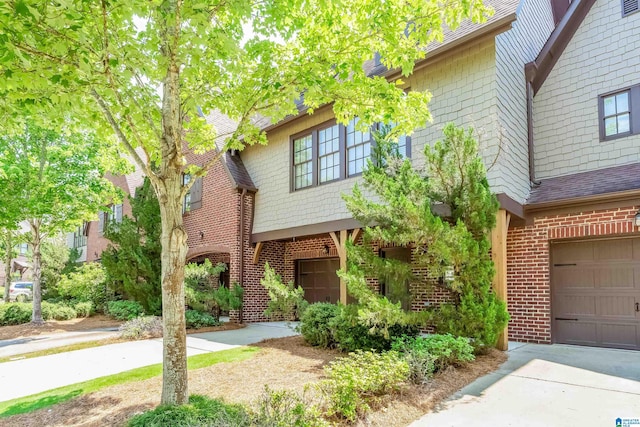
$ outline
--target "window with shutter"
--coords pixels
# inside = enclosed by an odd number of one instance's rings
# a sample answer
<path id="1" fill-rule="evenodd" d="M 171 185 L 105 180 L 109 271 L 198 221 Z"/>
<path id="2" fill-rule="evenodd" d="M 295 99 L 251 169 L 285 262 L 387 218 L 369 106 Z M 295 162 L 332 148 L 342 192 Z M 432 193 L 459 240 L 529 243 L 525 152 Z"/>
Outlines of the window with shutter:
<path id="1" fill-rule="evenodd" d="M 202 207 L 202 178 L 197 178 L 194 182 L 191 188 L 190 193 L 190 210 L 198 209 Z"/>
<path id="2" fill-rule="evenodd" d="M 623 17 L 638 11 L 639 9 L 639 0 L 622 0 L 622 15 Z"/>

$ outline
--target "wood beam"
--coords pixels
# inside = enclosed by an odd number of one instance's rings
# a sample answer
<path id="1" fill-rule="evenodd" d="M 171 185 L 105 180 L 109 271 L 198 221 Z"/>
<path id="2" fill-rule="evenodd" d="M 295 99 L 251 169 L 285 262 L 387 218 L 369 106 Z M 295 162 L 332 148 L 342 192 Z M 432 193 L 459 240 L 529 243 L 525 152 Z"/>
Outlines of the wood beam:
<path id="1" fill-rule="evenodd" d="M 354 244 L 359 239 L 362 233 L 362 229 L 360 228 L 355 228 L 351 233 L 351 240 Z"/>
<path id="2" fill-rule="evenodd" d="M 255 247 L 254 249 L 253 260 L 253 264 L 258 264 L 259 257 L 262 249 L 263 247 L 263 242 L 258 242 Z"/>
<path id="3" fill-rule="evenodd" d="M 496 215 L 496 225 L 491 234 L 491 251 L 495 269 L 495 275 L 493 281 L 493 289 L 498 299 L 507 303 L 507 250 L 506 239 L 510 220 L 510 216 L 505 209 L 499 209 Z M 505 327 L 498 340 L 496 348 L 504 351 L 508 350 L 508 328 Z"/>

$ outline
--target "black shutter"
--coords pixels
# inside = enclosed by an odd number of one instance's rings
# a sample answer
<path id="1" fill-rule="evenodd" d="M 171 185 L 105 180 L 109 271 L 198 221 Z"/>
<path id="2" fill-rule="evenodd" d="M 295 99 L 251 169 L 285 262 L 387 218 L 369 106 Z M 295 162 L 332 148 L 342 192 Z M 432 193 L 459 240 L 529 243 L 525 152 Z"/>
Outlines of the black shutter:
<path id="1" fill-rule="evenodd" d="M 190 193 L 190 210 L 198 209 L 202 207 L 202 178 L 197 178 L 194 182 L 191 188 Z"/>

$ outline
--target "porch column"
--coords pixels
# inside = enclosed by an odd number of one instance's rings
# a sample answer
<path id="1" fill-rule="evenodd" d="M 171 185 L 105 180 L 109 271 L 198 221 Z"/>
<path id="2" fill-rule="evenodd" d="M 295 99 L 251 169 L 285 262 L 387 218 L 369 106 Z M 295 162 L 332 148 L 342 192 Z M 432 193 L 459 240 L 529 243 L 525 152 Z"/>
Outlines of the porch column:
<path id="1" fill-rule="evenodd" d="M 360 235 L 361 229 L 358 228 L 353 230 L 350 234 L 348 230 L 341 230 L 338 236 L 337 232 L 331 232 L 329 233 L 336 247 L 340 262 L 340 269 L 346 272 L 347 264 L 346 242 L 348 238 L 352 241 L 356 241 Z M 348 298 L 346 283 L 341 277 L 340 280 L 340 302 L 345 305 L 347 304 Z"/>
<path id="2" fill-rule="evenodd" d="M 498 299 L 507 303 L 507 250 L 506 239 L 510 220 L 510 216 L 505 209 L 499 209 L 496 215 L 496 225 L 491 234 L 491 251 L 496 273 L 493 280 L 493 289 Z M 508 350 L 508 335 L 506 326 L 497 341 L 496 348 L 504 351 Z"/>

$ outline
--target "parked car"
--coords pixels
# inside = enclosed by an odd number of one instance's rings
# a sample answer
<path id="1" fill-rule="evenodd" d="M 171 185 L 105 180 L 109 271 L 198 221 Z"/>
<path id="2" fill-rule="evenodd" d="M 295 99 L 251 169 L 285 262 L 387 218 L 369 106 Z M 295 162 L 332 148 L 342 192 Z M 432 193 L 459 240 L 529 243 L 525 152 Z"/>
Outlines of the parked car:
<path id="1" fill-rule="evenodd" d="M 24 302 L 32 299 L 33 294 L 32 292 L 33 282 L 15 282 L 10 285 L 10 301 Z"/>

